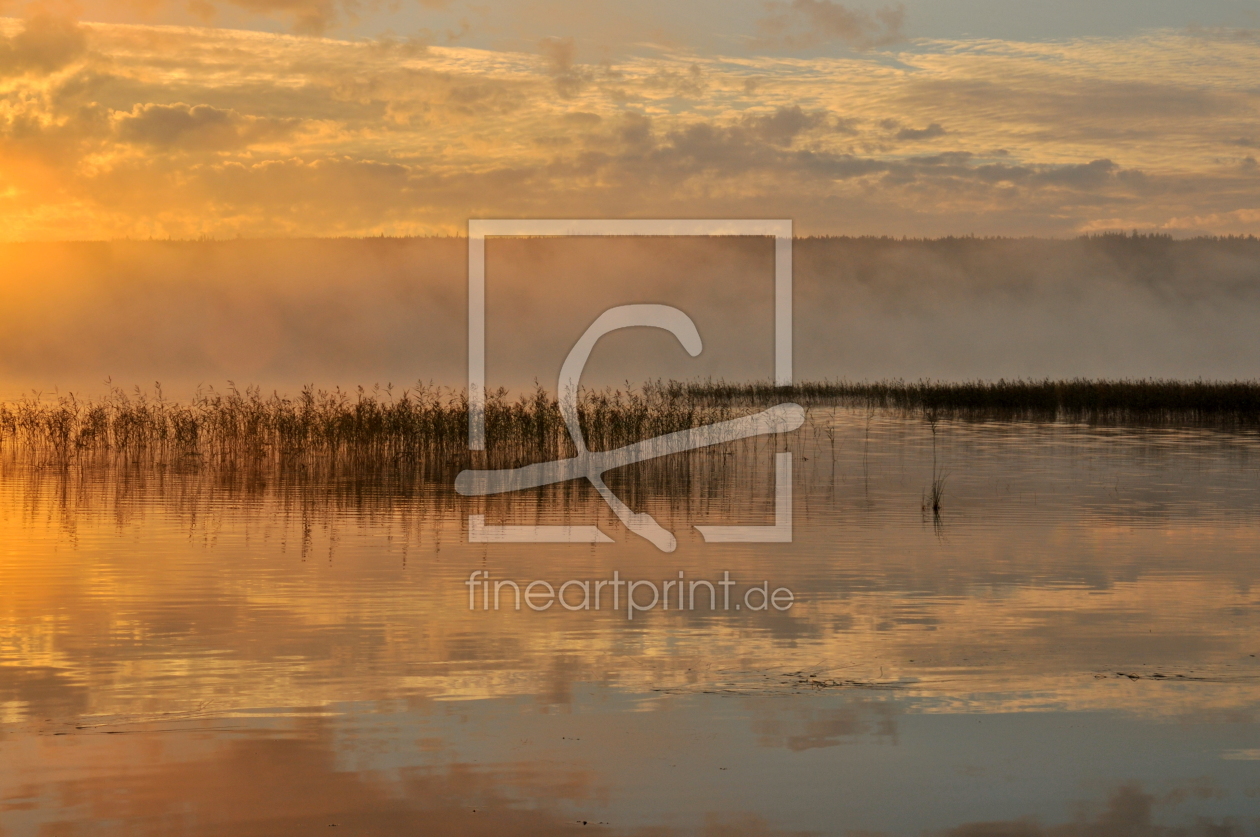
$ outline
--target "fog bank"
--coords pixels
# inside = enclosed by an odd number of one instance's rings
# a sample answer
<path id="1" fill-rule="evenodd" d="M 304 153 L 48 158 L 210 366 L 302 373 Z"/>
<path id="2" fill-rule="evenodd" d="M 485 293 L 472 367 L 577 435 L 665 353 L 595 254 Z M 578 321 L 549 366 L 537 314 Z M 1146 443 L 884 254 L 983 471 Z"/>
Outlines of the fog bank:
<path id="1" fill-rule="evenodd" d="M 462 388 L 466 369 L 466 242 L 459 238 L 22 244 L 0 246 L 0 390 L 7 398 L 31 389 L 101 393 L 106 380 L 128 386 L 161 381 L 169 394 L 183 395 L 200 385 L 258 384 L 267 389 L 426 381 Z M 795 374 L 803 379 L 1091 377 L 1260 378 L 1260 241 L 1107 237 L 1088 240 L 979 240 L 803 239 L 795 242 Z M 669 334 L 640 328 L 607 336 L 594 351 L 584 381 L 597 385 L 666 378 L 766 379 L 773 371 L 773 247 L 769 239 L 493 239 L 487 243 L 487 362 L 490 386 L 553 386 L 566 352 L 598 314 L 612 305 L 650 301 L 678 306 L 695 320 L 706 348 L 691 359 Z"/>

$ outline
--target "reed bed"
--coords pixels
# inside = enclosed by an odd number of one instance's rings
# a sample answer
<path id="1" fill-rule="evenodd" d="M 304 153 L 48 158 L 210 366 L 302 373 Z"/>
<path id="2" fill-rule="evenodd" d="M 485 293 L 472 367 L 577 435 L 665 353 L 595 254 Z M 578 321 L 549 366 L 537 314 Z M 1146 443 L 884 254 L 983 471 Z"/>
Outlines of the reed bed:
<path id="1" fill-rule="evenodd" d="M 85 457 L 106 452 L 169 458 L 195 456 L 223 459 L 310 456 L 347 456 L 385 461 L 468 460 L 468 400 L 465 392 L 420 385 L 397 392 L 391 387 L 347 391 L 305 388 L 295 397 L 263 393 L 257 388 L 199 391 L 188 403 L 167 400 L 158 386 L 153 392 L 115 390 L 100 400 L 81 399 L 73 395 L 50 398 L 32 396 L 10 404 L 0 404 L 0 445 L 11 451 L 39 452 L 62 458 Z M 725 420 L 737 414 L 736 407 L 690 397 L 676 387 L 650 383 L 638 389 L 580 392 L 578 410 L 586 442 L 591 449 L 609 449 L 667 433 Z M 540 389 L 512 400 L 504 389 L 488 394 L 485 412 L 487 453 L 483 463 L 495 467 L 514 467 L 525 462 L 573 455 L 574 449 L 554 395 Z"/>
<path id="2" fill-rule="evenodd" d="M 305 388 L 294 398 L 253 389 L 198 392 L 189 402 L 167 400 L 159 387 L 151 392 L 114 390 L 102 399 L 33 396 L 0 406 L 0 481 L 13 476 L 42 485 L 68 509 L 90 506 L 99 492 L 114 495 L 120 519 L 142 507 L 140 499 L 154 497 L 192 507 L 206 493 L 259 502 L 266 498 L 309 520 L 326 520 L 328 509 L 353 510 L 357 515 L 382 513 L 424 495 L 426 515 L 456 500 L 449 487 L 462 468 L 508 468 L 575 454 L 555 396 L 541 389 L 513 398 L 501 390 L 489 395 L 486 406 L 487 451 L 475 454 L 468 450 L 467 399 L 465 392 L 420 385 L 400 392 L 390 387 L 346 391 Z M 674 386 L 653 383 L 631 390 L 581 391 L 578 409 L 587 447 L 602 451 L 675 431 L 719 422 L 753 410 L 692 398 Z M 713 490 L 710 495 L 675 497 L 677 485 L 717 486 L 735 478 L 735 458 L 749 468 L 758 458 L 700 455 L 649 460 L 644 467 L 609 475 L 609 482 L 629 504 L 668 495 L 683 510 L 729 503 L 731 492 Z M 542 487 L 539 508 L 580 509 L 595 496 L 587 484 L 574 481 Z M 473 498 L 472 503 L 494 520 L 513 511 L 511 496 Z M 735 443 L 756 446 L 764 439 Z"/>
<path id="3" fill-rule="evenodd" d="M 705 383 L 676 385 L 679 397 L 688 396 L 702 403 L 763 402 L 790 398 L 804 405 L 844 404 L 924 415 L 931 413 L 948 418 L 982 420 L 1064 420 L 1109 423 L 1159 424 L 1175 423 L 1249 426 L 1260 424 L 1260 382 L 1242 381 L 1231 382 L 1156 380 L 1052 380 L 1047 379 L 959 383 L 890 381 L 867 383 L 837 381 L 808 382 L 777 388 L 769 383 L 747 384 Z"/>
<path id="4" fill-rule="evenodd" d="M 232 461 L 244 458 L 351 457 L 386 462 L 467 462 L 467 395 L 462 391 L 419 385 L 399 392 L 389 387 L 351 391 L 305 388 L 295 397 L 263 394 L 256 388 L 203 391 L 187 402 L 167 400 L 158 386 L 153 392 L 115 390 L 101 399 L 30 397 L 0 406 L 0 446 L 8 452 L 37 452 L 65 460 L 103 454 Z M 789 387 L 758 384 L 651 382 L 637 388 L 580 391 L 577 407 L 588 446 L 601 451 L 683 429 L 704 426 L 790 399 L 808 406 L 847 406 L 898 411 L 910 416 L 987 420 L 1078 420 L 1145 424 L 1176 422 L 1247 426 L 1260 425 L 1260 382 L 1096 381 L 1079 379 L 1070 381 L 926 382 L 808 382 Z M 486 407 L 487 453 L 476 461 L 479 467 L 507 467 L 574 454 L 555 396 L 540 389 L 512 399 L 504 389 L 490 394 Z"/>

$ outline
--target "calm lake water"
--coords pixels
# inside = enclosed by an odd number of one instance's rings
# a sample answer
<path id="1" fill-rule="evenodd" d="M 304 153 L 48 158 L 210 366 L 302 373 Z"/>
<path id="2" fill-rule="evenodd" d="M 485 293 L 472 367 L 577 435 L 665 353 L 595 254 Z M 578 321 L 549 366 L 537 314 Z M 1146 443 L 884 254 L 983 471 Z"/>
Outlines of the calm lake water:
<path id="1" fill-rule="evenodd" d="M 799 432 L 677 456 L 608 475 L 613 490 L 676 534 L 679 548 L 667 554 L 625 531 L 590 487 L 578 484 L 480 500 L 454 494 L 455 461 L 427 473 L 343 463 L 228 469 L 185 459 L 62 466 L 8 456 L 0 469 L 0 835 L 13 835 L 776 834 L 991 836 L 1260 835 L 1260 435 L 1216 430 L 945 422 L 936 429 L 936 458 L 947 485 L 940 516 L 921 508 L 932 479 L 933 434 L 920 418 L 815 407 Z M 465 583 L 478 570 L 494 581 L 673 580 L 735 580 L 729 610 L 701 584 L 695 608 L 659 607 L 627 617 L 625 605 L 595 609 L 516 609 L 508 586 L 496 611 Z M 793 452 L 794 542 L 706 545 L 693 525 L 773 523 L 775 452 Z M 615 544 L 468 544 L 467 515 L 502 524 L 599 523 Z M 751 584 L 791 590 L 790 610 L 739 608 Z"/>

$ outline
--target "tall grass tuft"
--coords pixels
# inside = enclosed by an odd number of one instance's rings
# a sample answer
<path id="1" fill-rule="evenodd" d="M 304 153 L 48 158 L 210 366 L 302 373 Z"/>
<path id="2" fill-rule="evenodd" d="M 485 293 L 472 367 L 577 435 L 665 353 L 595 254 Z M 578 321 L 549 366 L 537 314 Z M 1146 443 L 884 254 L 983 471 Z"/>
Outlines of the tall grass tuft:
<path id="1" fill-rule="evenodd" d="M 924 418 L 930 428 L 932 439 L 932 478 L 930 490 L 926 495 L 924 502 L 924 508 L 930 508 L 934 515 L 939 516 L 941 509 L 947 475 L 938 467 L 937 436 L 940 419 L 938 408 L 934 407 L 924 407 Z"/>

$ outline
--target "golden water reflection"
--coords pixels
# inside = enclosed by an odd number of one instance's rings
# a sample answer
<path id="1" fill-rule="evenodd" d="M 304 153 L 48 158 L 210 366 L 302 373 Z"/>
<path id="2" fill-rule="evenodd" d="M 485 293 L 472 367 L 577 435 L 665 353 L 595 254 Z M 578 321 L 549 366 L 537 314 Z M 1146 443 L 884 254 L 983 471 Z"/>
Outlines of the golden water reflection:
<path id="1" fill-rule="evenodd" d="M 304 833 L 333 826 L 357 833 L 558 833 L 576 827 L 620 833 L 907 833 L 1082 834 L 1122 809 L 1143 835 L 1184 819 L 1251 834 L 1260 786 L 1251 753 L 1260 752 L 1260 594 L 1255 583 L 1260 438 L 1211 430 L 946 423 L 938 430 L 937 455 L 949 474 L 942 516 L 920 508 L 931 473 L 931 432 L 914 418 L 818 408 L 794 437 L 732 446 L 608 481 L 679 536 L 679 551 L 667 555 L 620 529 L 596 495 L 580 487 L 471 502 L 447 488 L 459 463 L 440 469 L 229 471 L 177 462 L 49 463 L 7 456 L 0 481 L 0 786 L 4 833 Z M 788 612 L 660 611 L 470 610 L 466 581 L 473 570 L 520 582 L 639 578 L 736 579 L 791 588 L 797 601 Z M 706 547 L 692 524 L 772 522 L 773 451 L 795 452 L 795 542 Z M 470 512 L 508 523 L 598 520 L 617 545 L 469 545 L 462 527 Z M 900 800 L 911 786 L 928 790 L 909 810 Z M 988 820 L 1008 830 L 964 831 Z"/>

